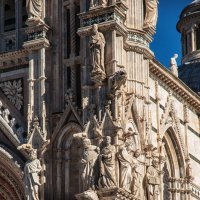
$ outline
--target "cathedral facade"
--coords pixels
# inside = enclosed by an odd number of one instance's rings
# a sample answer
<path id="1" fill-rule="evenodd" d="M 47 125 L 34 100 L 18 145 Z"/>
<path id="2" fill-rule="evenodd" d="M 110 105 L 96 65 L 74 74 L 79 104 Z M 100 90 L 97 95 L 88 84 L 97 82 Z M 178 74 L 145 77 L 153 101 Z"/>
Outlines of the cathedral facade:
<path id="1" fill-rule="evenodd" d="M 170 70 L 157 61 L 150 47 L 156 28 L 158 13 L 158 0 L 40 0 L 0 0 L 0 7 L 0 189 L 0 200 L 7 200 L 149 200 L 200 200 L 200 100 L 199 93 L 200 83 L 198 75 L 200 68 L 200 0 L 192 1 L 181 13 L 177 28 L 182 38 L 182 64 L 178 68 L 176 62 L 177 54 L 170 60 Z"/>

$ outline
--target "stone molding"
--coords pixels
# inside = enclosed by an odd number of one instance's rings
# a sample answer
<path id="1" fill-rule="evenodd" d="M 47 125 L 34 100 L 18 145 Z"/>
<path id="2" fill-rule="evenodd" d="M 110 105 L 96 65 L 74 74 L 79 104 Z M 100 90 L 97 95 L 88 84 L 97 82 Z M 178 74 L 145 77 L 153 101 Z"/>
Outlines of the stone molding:
<path id="1" fill-rule="evenodd" d="M 171 90 L 171 91 L 176 93 L 176 94 L 181 96 L 183 100 L 184 100 L 193 108 L 199 113 L 200 113 L 200 100 L 199 96 L 195 93 L 179 79 L 175 76 L 167 69 L 163 66 L 155 59 L 154 58 L 151 62 L 150 60 L 150 72 L 160 80 L 166 84 Z"/>
<path id="2" fill-rule="evenodd" d="M 5 69 L 13 67 L 13 66 L 26 65 L 28 64 L 28 51 L 25 49 L 23 49 L 21 50 L 9 52 L 4 53 L 0 54 L 0 65 L 1 69 Z"/>

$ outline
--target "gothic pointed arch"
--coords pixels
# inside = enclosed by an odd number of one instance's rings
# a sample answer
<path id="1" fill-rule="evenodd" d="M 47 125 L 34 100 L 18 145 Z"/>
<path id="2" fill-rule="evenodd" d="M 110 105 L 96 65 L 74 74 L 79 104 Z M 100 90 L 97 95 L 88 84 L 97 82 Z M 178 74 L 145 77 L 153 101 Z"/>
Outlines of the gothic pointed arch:
<path id="1" fill-rule="evenodd" d="M 180 191 L 184 191 L 185 184 L 184 180 L 186 171 L 185 173 L 186 166 L 185 159 L 179 139 L 173 127 L 169 127 L 165 132 L 163 137 L 162 140 L 164 148 L 163 149 L 163 154 L 166 155 L 166 159 L 162 169 L 163 171 L 163 199 L 167 200 L 170 199 L 176 199 L 174 198 L 182 199 L 184 194 L 184 193 Z"/>
<path id="2" fill-rule="evenodd" d="M 25 199 L 24 189 L 23 180 L 22 166 L 17 161 L 19 160 L 15 154 L 7 151 L 7 149 L 1 145 L 0 150 L 0 189 L 0 199 L 5 200 L 3 199 L 10 200 L 21 200 Z"/>
<path id="3" fill-rule="evenodd" d="M 54 198 L 57 199 L 73 199 L 75 194 L 80 192 L 79 191 L 79 166 L 78 168 L 79 160 L 79 147 L 78 145 L 73 139 L 74 134 L 79 133 L 83 131 L 81 126 L 74 122 L 70 122 L 65 126 L 64 126 L 58 134 L 53 144 L 53 167 L 52 165 L 53 172 L 52 170 L 53 178 Z"/>
<path id="4" fill-rule="evenodd" d="M 177 110 L 175 108 L 173 99 L 171 94 L 169 94 L 168 98 L 167 96 L 167 101 L 165 105 L 163 114 L 162 114 L 160 122 L 161 128 L 161 137 L 162 139 L 164 135 L 169 128 L 172 128 L 174 131 L 176 135 L 178 142 L 179 143 L 181 147 L 181 150 L 184 154 L 185 152 L 184 141 L 182 137 L 180 125 L 180 121 L 177 115 Z"/>

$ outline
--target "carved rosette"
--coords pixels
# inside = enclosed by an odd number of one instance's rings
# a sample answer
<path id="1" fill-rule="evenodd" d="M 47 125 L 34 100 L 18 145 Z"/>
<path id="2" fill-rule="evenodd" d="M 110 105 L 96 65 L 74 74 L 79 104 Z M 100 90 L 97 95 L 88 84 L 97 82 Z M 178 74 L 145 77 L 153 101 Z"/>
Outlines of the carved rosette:
<path id="1" fill-rule="evenodd" d="M 18 80 L 8 81 L 0 83 L 0 87 L 3 92 L 5 95 L 14 106 L 19 110 L 21 110 L 23 107 L 23 93 L 22 80 L 20 79 Z"/>

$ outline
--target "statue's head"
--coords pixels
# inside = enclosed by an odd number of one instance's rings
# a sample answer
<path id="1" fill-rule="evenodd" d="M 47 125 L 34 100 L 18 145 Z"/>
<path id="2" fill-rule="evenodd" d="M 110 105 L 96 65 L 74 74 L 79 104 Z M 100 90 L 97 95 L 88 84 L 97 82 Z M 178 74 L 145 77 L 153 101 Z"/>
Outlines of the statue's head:
<path id="1" fill-rule="evenodd" d="M 138 148 L 134 153 L 134 157 L 138 158 L 140 155 L 140 150 Z"/>
<path id="2" fill-rule="evenodd" d="M 98 26 L 99 25 L 95 24 L 92 26 L 92 30 L 93 34 L 99 33 L 98 32 Z"/>
<path id="3" fill-rule="evenodd" d="M 86 147 L 90 146 L 91 144 L 91 143 L 90 139 L 86 138 L 83 140 L 83 146 Z"/>
<path id="4" fill-rule="evenodd" d="M 110 145 L 111 143 L 111 137 L 110 136 L 106 136 L 105 139 L 105 141 L 106 145 Z"/>
<path id="5" fill-rule="evenodd" d="M 159 162 L 158 159 L 154 158 L 152 161 L 152 166 L 156 168 L 160 167 L 159 166 Z"/>
<path id="6" fill-rule="evenodd" d="M 174 54 L 174 58 L 177 59 L 178 58 L 178 54 Z"/>
<path id="7" fill-rule="evenodd" d="M 29 156 L 30 154 L 30 160 L 34 160 L 37 159 L 37 151 L 38 150 L 34 149 L 30 152 Z"/>

